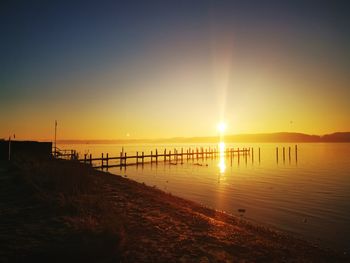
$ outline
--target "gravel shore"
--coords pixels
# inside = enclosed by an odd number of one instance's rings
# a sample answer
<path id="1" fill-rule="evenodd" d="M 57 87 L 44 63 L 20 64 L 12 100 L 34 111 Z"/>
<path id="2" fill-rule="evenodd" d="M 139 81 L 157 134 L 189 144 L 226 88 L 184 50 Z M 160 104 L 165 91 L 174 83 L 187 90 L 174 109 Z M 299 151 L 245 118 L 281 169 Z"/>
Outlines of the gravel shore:
<path id="1" fill-rule="evenodd" d="M 83 261 L 88 262 L 349 262 L 349 256 L 321 248 L 285 233 L 246 221 L 240 218 L 207 208 L 195 203 L 119 176 L 95 170 L 88 166 L 74 162 L 64 161 L 39 161 L 34 160 L 23 162 L 2 162 L 0 167 L 0 262 L 22 262 L 30 260 L 57 262 Z"/>

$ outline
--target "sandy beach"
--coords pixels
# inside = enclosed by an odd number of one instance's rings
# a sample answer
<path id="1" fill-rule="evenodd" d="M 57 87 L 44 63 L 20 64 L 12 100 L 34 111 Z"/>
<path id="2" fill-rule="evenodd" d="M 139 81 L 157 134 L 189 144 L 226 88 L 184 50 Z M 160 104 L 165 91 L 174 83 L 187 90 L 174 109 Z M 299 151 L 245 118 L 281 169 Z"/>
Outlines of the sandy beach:
<path id="1" fill-rule="evenodd" d="M 103 262 L 349 262 L 349 257 L 340 253 L 324 249 L 293 236 L 222 212 L 213 210 L 134 181 L 104 172 L 97 171 L 88 166 L 75 162 L 54 160 L 50 161 L 40 161 L 33 160 L 24 162 L 2 162 L 0 168 L 0 244 L 0 262 L 20 262 L 32 260 L 56 262 L 68 261 Z"/>

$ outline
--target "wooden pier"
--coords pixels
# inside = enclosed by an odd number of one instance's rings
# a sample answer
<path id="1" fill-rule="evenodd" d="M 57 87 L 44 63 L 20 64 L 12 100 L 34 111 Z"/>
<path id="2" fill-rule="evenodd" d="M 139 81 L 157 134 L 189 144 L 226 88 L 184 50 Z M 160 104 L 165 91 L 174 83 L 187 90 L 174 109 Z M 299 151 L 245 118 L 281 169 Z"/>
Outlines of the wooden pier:
<path id="1" fill-rule="evenodd" d="M 195 147 L 197 148 L 179 149 L 173 149 L 173 151 L 165 149 L 161 152 L 156 149 L 148 154 L 144 152 L 137 152 L 128 156 L 127 152 L 122 151 L 118 156 L 110 156 L 109 153 L 103 153 L 98 157 L 93 157 L 92 154 L 84 154 L 84 158 L 80 158 L 75 150 L 60 150 L 56 147 L 55 154 L 56 158 L 62 159 L 75 160 L 92 166 L 95 168 L 105 168 L 120 167 L 120 168 L 132 165 L 157 164 L 160 162 L 172 164 L 182 164 L 186 161 L 204 160 L 209 158 L 213 159 L 218 157 L 223 158 L 230 158 L 231 166 L 235 157 L 239 165 L 243 160 L 246 165 L 249 159 L 254 164 L 254 148 L 227 148 L 224 150 L 219 150 L 216 148 L 211 148 Z M 291 163 L 292 157 L 292 152 L 291 147 L 288 147 L 288 153 L 284 146 L 280 152 L 277 146 L 276 149 L 276 162 L 279 163 L 280 158 L 281 156 L 284 164 L 287 158 L 289 163 Z M 298 159 L 298 149 L 296 144 L 294 150 L 294 162 L 297 163 Z M 260 165 L 261 159 L 261 152 L 259 147 L 257 152 L 258 154 L 257 159 Z"/>
<path id="2" fill-rule="evenodd" d="M 92 154 L 84 154 L 84 159 L 78 159 L 78 161 L 88 164 L 96 168 L 100 168 L 125 167 L 131 165 L 157 164 L 160 162 L 172 164 L 182 164 L 186 161 L 203 160 L 211 158 L 211 159 L 219 157 L 230 157 L 231 161 L 236 155 L 238 159 L 242 156 L 247 160 L 253 150 L 252 148 L 245 148 L 241 149 L 237 148 L 224 149 L 226 150 L 221 152 L 215 148 L 211 148 L 205 149 L 203 147 L 199 148 L 189 148 L 185 150 L 183 148 L 179 149 L 170 150 L 164 149 L 165 152 L 159 153 L 157 148 L 154 152 L 152 150 L 148 155 L 143 152 L 135 152 L 137 154 L 129 155 L 125 152 L 120 152 L 120 156 L 109 156 L 109 154 L 104 154 L 102 153 L 100 157 L 93 157 Z M 260 147 L 259 149 L 259 161 L 260 159 Z"/>

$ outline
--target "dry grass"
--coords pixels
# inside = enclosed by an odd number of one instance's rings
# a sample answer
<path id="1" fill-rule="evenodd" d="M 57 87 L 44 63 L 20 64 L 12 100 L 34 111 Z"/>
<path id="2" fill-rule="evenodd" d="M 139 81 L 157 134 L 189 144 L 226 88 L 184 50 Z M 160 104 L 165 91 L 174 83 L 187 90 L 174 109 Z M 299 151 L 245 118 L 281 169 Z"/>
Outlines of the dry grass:
<path id="1" fill-rule="evenodd" d="M 21 191 L 14 192 L 17 188 L 13 187 L 13 192 L 9 194 L 15 195 L 18 202 L 26 205 L 18 208 L 16 216 L 19 220 L 12 220 L 13 232 L 11 237 L 18 246 L 13 253 L 8 253 L 8 258 L 21 261 L 29 258 L 42 261 L 67 261 L 67 253 L 71 260 L 94 262 L 97 256 L 101 262 L 108 262 L 119 259 L 122 242 L 125 234 L 122 225 L 122 219 L 119 213 L 112 209 L 113 205 L 104 196 L 100 180 L 92 168 L 76 162 L 61 161 L 51 160 L 47 161 L 31 159 L 24 162 L 19 160 L 13 162 L 9 169 L 13 174 L 10 183 L 21 187 Z M 21 246 L 21 240 L 26 238 L 30 236 L 30 243 L 25 246 Z M 31 211 L 28 220 L 20 219 L 28 209 Z M 35 217 L 35 222 L 31 223 L 31 217 Z M 31 207 L 38 207 L 32 210 Z"/>

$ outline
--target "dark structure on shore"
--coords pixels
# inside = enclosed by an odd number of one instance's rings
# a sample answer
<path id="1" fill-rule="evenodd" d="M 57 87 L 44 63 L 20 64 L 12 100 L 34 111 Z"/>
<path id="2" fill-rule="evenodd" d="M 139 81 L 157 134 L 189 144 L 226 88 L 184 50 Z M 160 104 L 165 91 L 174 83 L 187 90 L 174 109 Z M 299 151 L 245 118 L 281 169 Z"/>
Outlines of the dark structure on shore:
<path id="1" fill-rule="evenodd" d="M 11 159 L 16 158 L 23 158 L 32 157 L 42 159 L 48 159 L 51 157 L 52 149 L 52 142 L 46 142 L 26 141 L 10 141 L 10 149 Z M 9 140 L 0 140 L 0 160 L 9 160 Z"/>

